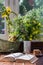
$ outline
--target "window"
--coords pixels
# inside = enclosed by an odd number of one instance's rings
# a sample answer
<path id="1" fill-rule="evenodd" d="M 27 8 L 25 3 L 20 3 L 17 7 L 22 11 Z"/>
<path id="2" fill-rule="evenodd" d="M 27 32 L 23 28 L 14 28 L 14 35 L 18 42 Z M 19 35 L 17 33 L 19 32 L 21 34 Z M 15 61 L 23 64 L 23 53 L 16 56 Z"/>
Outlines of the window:
<path id="1" fill-rule="evenodd" d="M 4 34 L 5 32 L 5 30 L 4 27 L 5 29 L 4 25 L 5 27 L 4 22 L 0 22 L 0 34 Z"/>
<path id="2" fill-rule="evenodd" d="M 1 16 L 1 13 L 0 15 L 0 34 L 4 34 L 5 32 L 5 24 L 4 20 Z M 3 7 L 4 5 L 2 1 L 0 4 L 0 11 L 2 9 L 2 5 Z"/>

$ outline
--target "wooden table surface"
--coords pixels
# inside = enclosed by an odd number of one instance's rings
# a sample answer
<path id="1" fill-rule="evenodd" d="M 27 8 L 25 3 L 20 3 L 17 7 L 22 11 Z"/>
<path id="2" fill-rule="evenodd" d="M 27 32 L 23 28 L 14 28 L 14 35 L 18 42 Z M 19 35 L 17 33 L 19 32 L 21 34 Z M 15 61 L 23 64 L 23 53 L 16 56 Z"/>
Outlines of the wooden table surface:
<path id="1" fill-rule="evenodd" d="M 35 65 L 37 64 L 33 64 L 25 63 L 26 64 L 22 63 L 18 63 L 12 62 L 14 63 L 10 62 L 0 62 L 0 65 Z"/>
<path id="2" fill-rule="evenodd" d="M 10 62 L 0 62 L 0 65 L 32 65 L 34 64 L 24 63 L 26 64 L 22 63 L 18 63 L 12 62 L 14 63 Z M 35 65 L 36 65 L 36 64 L 35 63 Z"/>

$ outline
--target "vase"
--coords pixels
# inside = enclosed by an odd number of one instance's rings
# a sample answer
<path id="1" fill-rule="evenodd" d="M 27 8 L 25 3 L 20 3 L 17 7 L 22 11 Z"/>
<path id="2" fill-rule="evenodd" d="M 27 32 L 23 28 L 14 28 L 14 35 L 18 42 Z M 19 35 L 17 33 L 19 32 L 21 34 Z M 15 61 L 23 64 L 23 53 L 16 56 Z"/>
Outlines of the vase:
<path id="1" fill-rule="evenodd" d="M 24 41 L 24 53 L 30 53 L 31 49 L 31 41 Z"/>

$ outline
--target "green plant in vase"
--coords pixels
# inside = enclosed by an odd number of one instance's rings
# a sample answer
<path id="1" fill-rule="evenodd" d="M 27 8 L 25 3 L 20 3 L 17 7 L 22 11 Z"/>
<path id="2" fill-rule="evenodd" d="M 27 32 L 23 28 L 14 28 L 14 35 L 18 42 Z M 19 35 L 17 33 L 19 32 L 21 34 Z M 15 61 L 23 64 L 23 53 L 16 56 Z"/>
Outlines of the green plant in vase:
<path id="1" fill-rule="evenodd" d="M 40 14 L 39 9 L 34 9 L 30 11 L 24 16 L 18 16 L 18 17 L 14 19 L 14 25 L 13 23 L 14 28 L 14 32 L 12 32 L 16 34 L 14 34 L 17 38 L 15 39 L 21 41 L 28 40 L 37 40 L 39 37 L 39 35 L 41 31 L 40 27 L 41 29 L 41 24 L 39 18 L 40 20 Z"/>
<path id="2" fill-rule="evenodd" d="M 16 38 L 16 40 L 21 41 L 25 42 L 24 43 L 24 52 L 26 53 L 30 53 L 31 49 L 31 41 L 34 40 L 38 40 L 40 38 L 41 28 L 40 16 L 40 12 L 39 9 L 34 9 L 28 12 L 27 13 L 25 16 L 19 16 L 16 18 L 14 20 L 13 24 L 14 28 L 14 32 L 11 33 L 12 35 L 13 33 Z"/>

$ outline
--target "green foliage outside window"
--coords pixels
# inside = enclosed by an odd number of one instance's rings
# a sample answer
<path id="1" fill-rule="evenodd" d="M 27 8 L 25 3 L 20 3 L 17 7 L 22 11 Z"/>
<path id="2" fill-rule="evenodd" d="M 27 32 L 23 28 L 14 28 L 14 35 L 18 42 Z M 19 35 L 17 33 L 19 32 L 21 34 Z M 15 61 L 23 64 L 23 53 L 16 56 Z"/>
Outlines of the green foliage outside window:
<path id="1" fill-rule="evenodd" d="M 21 4 L 19 6 L 19 12 L 21 15 L 25 15 L 27 11 L 28 11 L 30 10 L 34 7 L 29 4 L 29 0 L 23 0 Z"/>

